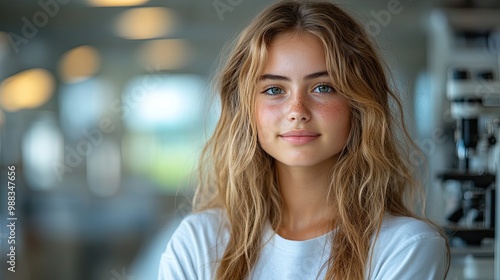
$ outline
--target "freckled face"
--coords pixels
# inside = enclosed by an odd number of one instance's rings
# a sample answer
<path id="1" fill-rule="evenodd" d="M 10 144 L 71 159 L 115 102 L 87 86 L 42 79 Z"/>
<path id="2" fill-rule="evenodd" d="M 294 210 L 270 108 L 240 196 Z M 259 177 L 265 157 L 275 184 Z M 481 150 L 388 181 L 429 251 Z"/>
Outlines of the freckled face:
<path id="1" fill-rule="evenodd" d="M 269 47 L 268 60 L 257 84 L 256 109 L 256 118 L 259 142 L 262 148 L 280 164 L 292 167 L 309 167 L 321 165 L 333 166 L 340 152 L 346 144 L 350 129 L 350 120 L 351 110 L 346 100 L 335 91 L 335 87 L 327 72 L 323 45 L 319 39 L 313 35 L 307 33 L 293 34 L 286 33 L 274 38 Z"/>

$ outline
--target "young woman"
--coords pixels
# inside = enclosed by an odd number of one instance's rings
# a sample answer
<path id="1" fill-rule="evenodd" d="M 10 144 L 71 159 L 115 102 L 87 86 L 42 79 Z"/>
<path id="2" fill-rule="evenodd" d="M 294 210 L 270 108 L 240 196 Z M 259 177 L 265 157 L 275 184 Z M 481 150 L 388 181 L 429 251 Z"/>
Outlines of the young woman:
<path id="1" fill-rule="evenodd" d="M 200 164 L 201 179 L 195 198 L 194 213 L 185 218 L 171 238 L 160 262 L 159 279 L 384 279 L 445 279 L 448 263 L 447 242 L 435 227 L 416 215 L 406 203 L 420 188 L 413 175 L 414 167 L 408 156 L 415 148 L 402 124 L 400 134 L 406 141 L 396 138 L 397 125 L 390 109 L 395 105 L 401 118 L 401 105 L 389 83 L 380 60 L 362 26 L 336 5 L 326 2 L 296 1 L 281 1 L 266 9 L 243 31 L 218 80 L 222 111 L 214 133 L 205 147 Z"/>

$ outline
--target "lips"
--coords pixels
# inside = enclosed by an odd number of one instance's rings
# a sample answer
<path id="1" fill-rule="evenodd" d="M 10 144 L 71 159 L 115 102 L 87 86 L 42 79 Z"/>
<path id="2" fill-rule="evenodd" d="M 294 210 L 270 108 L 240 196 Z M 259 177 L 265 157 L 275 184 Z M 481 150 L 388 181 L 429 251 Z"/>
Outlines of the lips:
<path id="1" fill-rule="evenodd" d="M 293 130 L 295 131 L 290 131 L 279 135 L 282 139 L 290 143 L 298 145 L 301 145 L 309 143 L 317 139 L 320 135 L 321 134 L 305 130 Z"/>

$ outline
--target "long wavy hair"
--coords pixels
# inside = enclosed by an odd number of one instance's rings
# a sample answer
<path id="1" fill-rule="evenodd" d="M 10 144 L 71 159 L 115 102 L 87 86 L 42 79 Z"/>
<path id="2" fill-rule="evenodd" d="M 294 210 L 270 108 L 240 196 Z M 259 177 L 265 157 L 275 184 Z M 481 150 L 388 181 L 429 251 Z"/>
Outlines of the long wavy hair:
<path id="1" fill-rule="evenodd" d="M 332 243 L 330 258 L 322 267 L 326 272 L 326 279 L 364 279 L 366 266 L 370 260 L 369 252 L 372 238 L 377 236 L 385 213 L 401 216 L 418 217 L 407 202 L 416 200 L 423 203 L 424 196 L 421 186 L 415 178 L 418 162 L 412 162 L 410 155 L 419 150 L 411 140 L 404 124 L 402 105 L 388 79 L 381 61 L 362 25 L 333 3 L 312 1 L 280 1 L 261 12 L 241 34 L 216 80 L 217 89 L 221 103 L 221 115 L 214 132 L 203 150 L 199 165 L 200 180 L 194 199 L 194 212 L 210 208 L 223 208 L 230 226 L 230 239 L 222 257 L 218 262 L 217 279 L 224 280 L 244 279 L 248 277 L 263 245 L 261 239 L 264 226 L 268 220 L 275 230 L 281 224 L 283 203 L 279 190 L 274 160 L 259 146 L 254 112 L 255 108 L 256 85 L 265 65 L 269 46 L 273 39 L 280 34 L 292 32 L 313 34 L 319 38 L 324 46 L 327 70 L 338 93 L 347 99 L 351 108 L 351 129 L 348 141 L 332 171 L 328 197 L 331 207 L 332 228 L 336 228 Z M 391 109 L 396 109 L 394 117 Z"/>

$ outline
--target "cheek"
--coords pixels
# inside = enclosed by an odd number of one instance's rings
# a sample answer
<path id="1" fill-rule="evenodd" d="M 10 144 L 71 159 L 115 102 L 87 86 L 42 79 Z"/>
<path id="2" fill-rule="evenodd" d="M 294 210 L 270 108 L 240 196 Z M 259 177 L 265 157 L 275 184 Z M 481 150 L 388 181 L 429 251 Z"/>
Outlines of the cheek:
<path id="1" fill-rule="evenodd" d="M 265 126 L 265 115 L 262 106 L 258 102 L 255 107 L 254 119 L 257 126 L 258 139 L 261 143 L 262 140 L 263 132 L 264 129 L 263 126 Z"/>
<path id="2" fill-rule="evenodd" d="M 273 126 L 273 122 L 278 119 L 280 114 L 280 110 L 278 106 L 269 105 L 265 104 L 257 104 L 255 114 L 257 126 L 259 132 L 269 129 Z"/>
<path id="3" fill-rule="evenodd" d="M 339 101 L 329 104 L 325 104 L 321 105 L 318 109 L 318 113 L 322 119 L 332 125 L 332 127 L 335 127 L 339 129 L 346 130 L 348 133 L 350 129 L 351 110 L 349 106 L 346 102 L 337 102 Z"/>
<path id="4" fill-rule="evenodd" d="M 255 108 L 255 119 L 257 127 L 258 139 L 261 145 L 265 145 L 269 141 L 271 141 L 274 136 L 278 133 L 279 129 L 277 122 L 279 119 L 280 114 L 279 107 L 267 104 L 257 104 Z"/>
<path id="5" fill-rule="evenodd" d="M 318 109 L 318 113 L 322 119 L 334 121 L 332 122 L 336 123 L 350 123 L 351 119 L 351 110 L 349 106 L 346 102 L 338 101 L 327 104 L 321 105 Z"/>

